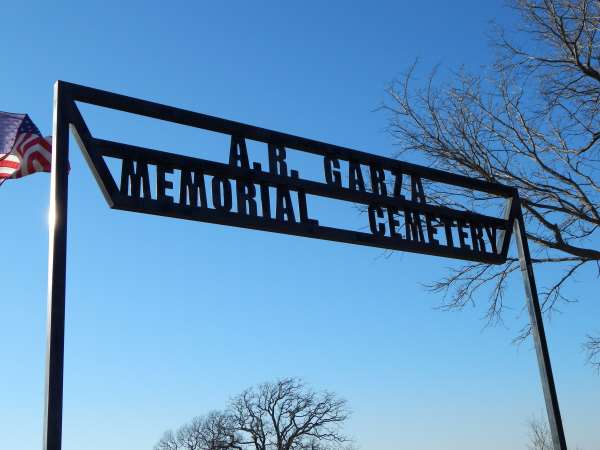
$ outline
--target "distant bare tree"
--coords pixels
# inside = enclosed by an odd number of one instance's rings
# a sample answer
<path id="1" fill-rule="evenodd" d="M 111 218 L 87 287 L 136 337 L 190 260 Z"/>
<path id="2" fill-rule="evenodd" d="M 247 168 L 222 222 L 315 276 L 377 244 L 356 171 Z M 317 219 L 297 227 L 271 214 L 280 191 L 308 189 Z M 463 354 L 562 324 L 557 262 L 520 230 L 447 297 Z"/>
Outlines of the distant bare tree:
<path id="1" fill-rule="evenodd" d="M 341 427 L 349 416 L 349 412 L 346 401 L 327 391 L 319 392 L 310 389 L 299 379 L 287 378 L 261 385 L 246 390 L 232 400 L 227 412 L 212 412 L 208 416 L 196 418 L 176 431 L 167 431 L 154 448 L 154 450 L 341 450 L 350 450 L 350 440 L 342 434 Z"/>
<path id="2" fill-rule="evenodd" d="M 559 302 L 572 300 L 563 289 L 584 266 L 593 266 L 597 278 L 600 274 L 600 251 L 598 247 L 600 216 L 600 3 L 596 0 L 512 0 L 511 6 L 521 19 L 521 26 L 514 35 L 497 26 L 492 46 L 498 56 L 495 63 L 482 73 L 470 73 L 463 69 L 442 85 L 436 85 L 436 70 L 432 72 L 425 88 L 413 89 L 415 66 L 387 89 L 388 99 L 384 107 L 390 114 L 390 130 L 402 151 L 422 154 L 433 166 L 469 176 L 517 187 L 520 192 L 535 264 L 557 266 L 563 271 L 555 282 L 541 289 L 544 312 L 551 312 Z M 504 305 L 503 296 L 508 277 L 520 267 L 516 258 L 509 258 L 506 264 L 497 266 L 475 263 L 452 269 L 448 276 L 429 285 L 433 291 L 445 293 L 444 308 L 460 308 L 474 302 L 481 290 L 490 298 L 486 316 L 490 322 L 501 321 Z M 458 196 L 434 188 L 428 194 L 430 201 L 449 204 L 457 208 L 470 209 L 490 199 L 483 195 L 465 192 Z"/>
<path id="3" fill-rule="evenodd" d="M 156 445 L 153 450 L 243 450 L 231 416 L 225 413 L 214 411 L 203 417 L 196 417 L 188 424 L 182 426 L 175 432 L 168 430 Z"/>
<path id="4" fill-rule="evenodd" d="M 590 364 L 600 373 L 600 336 L 594 336 L 588 335 L 588 339 L 584 346 L 585 351 L 586 349 L 589 364 Z"/>
<path id="5" fill-rule="evenodd" d="M 528 421 L 529 437 L 529 441 L 527 446 L 529 450 L 554 450 L 550 428 L 546 422 L 535 417 Z M 574 450 L 582 450 L 578 445 Z"/>
<path id="6" fill-rule="evenodd" d="M 541 421 L 534 418 L 529 421 L 529 437 L 528 450 L 553 450 L 553 446 L 551 433 L 549 428 L 546 422 Z"/>
<path id="7" fill-rule="evenodd" d="M 346 401 L 329 392 L 317 392 L 310 389 L 299 379 L 287 378 L 271 383 L 267 383 L 245 391 L 233 400 L 231 407 L 231 413 L 247 447 L 256 450 L 326 450 L 340 448 L 350 440 L 341 433 L 341 426 L 349 416 Z"/>

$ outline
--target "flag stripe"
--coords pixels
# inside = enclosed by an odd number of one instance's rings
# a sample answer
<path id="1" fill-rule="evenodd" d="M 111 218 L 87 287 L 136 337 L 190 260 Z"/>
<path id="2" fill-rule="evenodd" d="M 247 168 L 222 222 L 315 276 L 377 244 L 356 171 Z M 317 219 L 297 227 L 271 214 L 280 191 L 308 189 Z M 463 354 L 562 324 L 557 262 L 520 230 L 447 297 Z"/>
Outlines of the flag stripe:
<path id="1" fill-rule="evenodd" d="M 0 179 L 13 178 L 19 178 L 37 172 L 51 172 L 51 138 L 44 138 L 28 116 L 24 114 L 0 113 Z"/>

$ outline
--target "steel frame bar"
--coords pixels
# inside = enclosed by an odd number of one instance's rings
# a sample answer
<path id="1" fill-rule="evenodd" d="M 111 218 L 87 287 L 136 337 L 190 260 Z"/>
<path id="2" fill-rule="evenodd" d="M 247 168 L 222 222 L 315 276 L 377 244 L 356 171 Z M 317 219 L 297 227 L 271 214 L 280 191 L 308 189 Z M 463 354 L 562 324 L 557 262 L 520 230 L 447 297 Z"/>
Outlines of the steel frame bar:
<path id="1" fill-rule="evenodd" d="M 231 135 L 239 135 L 259 142 L 279 144 L 289 148 L 319 155 L 354 160 L 370 164 L 393 167 L 406 173 L 416 173 L 430 180 L 467 188 L 503 197 L 512 197 L 515 193 L 515 188 L 498 183 L 489 182 L 419 165 L 322 142 L 199 113 L 144 100 L 61 81 L 63 88 L 68 91 L 73 102 L 80 102 L 111 109 L 211 131 Z"/>
<path id="2" fill-rule="evenodd" d="M 519 199 L 512 200 L 518 205 L 516 221 L 514 225 L 520 264 L 526 294 L 531 326 L 531 332 L 534 342 L 544 397 L 552 438 L 554 450 L 567 450 L 566 442 L 550 359 L 536 284 L 523 215 Z"/>
<path id="3" fill-rule="evenodd" d="M 47 338 L 44 419 L 44 450 L 60 450 L 62 443 L 63 382 L 64 360 L 65 306 L 67 239 L 68 174 L 69 136 L 69 120 L 66 109 L 67 104 L 61 83 L 57 82 L 54 87 L 53 124 L 53 145 L 50 196 L 49 225 L 48 301 Z"/>
<path id="4" fill-rule="evenodd" d="M 75 102 L 80 102 L 231 135 L 237 135 L 265 143 L 274 143 L 306 152 L 385 167 L 393 167 L 406 173 L 415 173 L 427 179 L 500 196 L 506 199 L 504 218 L 500 219 L 463 212 L 467 216 L 478 216 L 487 220 L 505 221 L 496 240 L 500 259 L 489 258 L 488 262 L 497 264 L 506 260 L 512 232 L 514 228 L 524 282 L 541 381 L 555 450 L 567 450 L 562 422 L 550 360 L 521 206 L 517 190 L 513 187 L 488 182 L 333 145 L 185 110 L 61 81 L 57 81 L 54 87 L 53 144 L 50 201 L 50 214 L 52 219 L 49 230 L 48 302 L 44 435 L 44 450 L 62 450 L 62 428 L 67 231 L 69 128 L 72 132 L 110 207 L 140 212 L 147 212 L 139 202 L 132 203 L 125 196 L 121 196 L 102 156 L 121 155 L 126 151 L 144 153 L 150 158 L 161 159 L 172 164 L 191 159 L 217 171 L 228 170 L 217 163 L 93 138 Z M 330 192 L 323 185 L 302 180 L 286 179 L 287 183 L 298 183 L 302 188 L 322 196 L 366 203 L 372 199 L 369 194 Z M 246 223 L 246 227 L 313 237 L 308 229 L 267 228 L 260 224 Z M 324 239 L 355 243 L 356 237 L 343 238 L 338 233 L 342 230 L 319 227 L 325 230 Z M 245 219 L 238 217 L 209 216 L 199 219 L 211 223 L 233 224 Z M 403 250 L 471 260 L 467 254 L 447 254 L 419 249 L 401 248 Z M 234 170 L 227 176 L 240 177 L 250 175 Z M 168 211 L 158 211 L 164 216 L 182 217 Z M 266 182 L 278 182 L 263 174 Z M 440 209 L 429 204 L 426 208 Z M 142 198 L 146 203 L 155 201 Z"/>

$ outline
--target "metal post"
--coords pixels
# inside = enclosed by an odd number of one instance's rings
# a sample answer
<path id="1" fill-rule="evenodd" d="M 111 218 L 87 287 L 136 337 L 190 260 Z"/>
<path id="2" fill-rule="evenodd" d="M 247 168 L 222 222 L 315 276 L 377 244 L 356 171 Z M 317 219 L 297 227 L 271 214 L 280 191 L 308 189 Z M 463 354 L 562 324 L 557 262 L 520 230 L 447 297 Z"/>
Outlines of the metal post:
<path id="1" fill-rule="evenodd" d="M 47 342 L 44 421 L 44 450 L 60 450 L 62 439 L 63 378 L 64 354 L 65 306 L 67 219 L 68 179 L 69 127 L 63 89 L 60 82 L 56 82 L 54 86 L 52 160 L 50 200 L 48 291 Z"/>
<path id="2" fill-rule="evenodd" d="M 547 413 L 552 437 L 554 450 L 567 450 L 567 448 L 551 365 L 544 328 L 531 259 L 522 211 L 519 203 L 514 227 L 516 235 L 520 264 L 523 276 L 526 294 L 528 299 L 528 306 L 531 324 L 531 330 L 535 346 Z"/>

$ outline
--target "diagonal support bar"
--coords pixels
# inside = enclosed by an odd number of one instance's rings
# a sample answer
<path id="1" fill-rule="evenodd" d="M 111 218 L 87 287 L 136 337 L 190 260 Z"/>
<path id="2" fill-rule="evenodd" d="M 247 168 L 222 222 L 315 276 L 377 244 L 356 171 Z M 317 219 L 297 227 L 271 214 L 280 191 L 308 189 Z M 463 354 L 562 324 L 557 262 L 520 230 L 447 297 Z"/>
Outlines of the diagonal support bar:
<path id="1" fill-rule="evenodd" d="M 534 342 L 542 386 L 552 438 L 554 450 L 567 450 L 566 441 L 560 411 L 546 339 L 541 311 L 530 253 L 527 239 L 524 219 L 519 199 L 513 199 L 518 208 L 514 225 L 520 262 L 528 303 L 532 334 Z"/>

